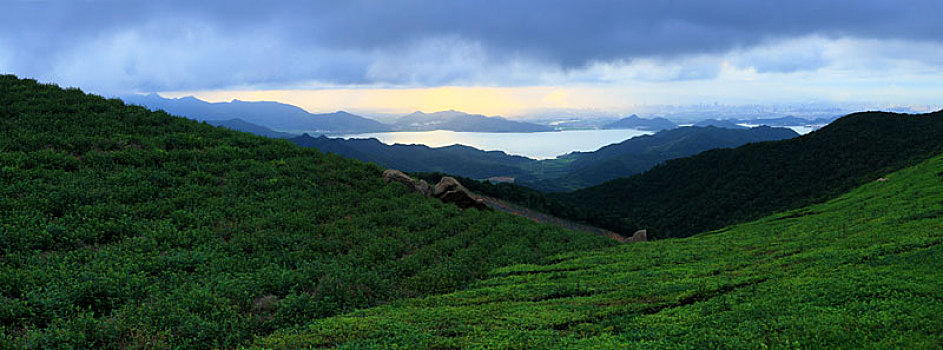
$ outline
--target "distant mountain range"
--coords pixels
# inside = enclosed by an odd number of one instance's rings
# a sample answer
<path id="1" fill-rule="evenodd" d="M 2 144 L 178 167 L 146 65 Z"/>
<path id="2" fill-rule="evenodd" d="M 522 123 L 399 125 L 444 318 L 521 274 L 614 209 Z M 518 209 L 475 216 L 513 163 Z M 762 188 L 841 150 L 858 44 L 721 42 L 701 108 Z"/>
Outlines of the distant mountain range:
<path id="1" fill-rule="evenodd" d="M 316 148 L 323 152 L 327 152 L 378 164 L 382 166 L 409 172 L 439 172 L 463 175 L 471 178 L 482 179 L 498 176 L 508 176 L 518 178 L 529 177 L 528 172 L 524 169 L 535 166 L 536 160 L 519 156 L 514 156 L 498 151 L 485 151 L 462 145 L 456 145 L 434 148 L 423 145 L 387 145 L 375 139 L 353 139 L 331 138 L 324 136 L 315 137 L 305 134 L 289 140 L 301 146 Z"/>
<path id="2" fill-rule="evenodd" d="M 784 139 L 799 136 L 794 131 L 783 128 L 759 127 L 751 129 L 737 130 L 708 127 L 684 127 L 630 139 L 620 143 L 607 146 L 595 152 L 576 152 L 556 159 L 538 160 L 517 156 L 512 156 L 500 151 L 484 151 L 466 146 L 458 145 L 436 148 L 420 145 L 386 145 L 375 139 L 342 139 L 304 135 L 290 139 L 297 144 L 365 161 L 373 162 L 381 166 L 414 172 L 439 172 L 479 179 L 498 177 L 511 178 L 516 183 L 544 191 L 566 191 L 594 185 L 613 179 L 639 173 L 667 160 L 692 155 L 709 149 L 740 146 L 746 143 Z"/>
<path id="3" fill-rule="evenodd" d="M 839 118 L 841 116 L 837 116 L 829 118 L 824 118 L 808 119 L 792 116 L 784 116 L 786 117 L 774 118 L 764 118 L 742 119 L 728 119 L 726 120 L 738 124 L 757 125 L 778 126 L 824 126 Z"/>
<path id="4" fill-rule="evenodd" d="M 921 115 L 909 115 L 879 112 L 856 113 L 842 118 L 814 132 L 793 139 L 745 145 L 734 149 L 718 149 L 700 153 L 694 156 L 668 161 L 641 174 L 616 180 L 558 196 L 567 212 L 550 212 L 558 216 L 581 221 L 618 232 L 633 232 L 638 229 L 647 229 L 658 238 L 686 236 L 757 218 L 778 211 L 794 208 L 821 201 L 943 152 L 943 111 Z"/>
<path id="5" fill-rule="evenodd" d="M 738 125 L 736 120 L 724 120 L 710 119 L 706 119 L 695 123 L 694 126 L 708 127 L 708 126 L 720 128 L 733 129 L 749 129 L 749 127 Z"/>
<path id="6" fill-rule="evenodd" d="M 771 126 L 775 127 L 796 126 L 813 126 L 820 127 L 828 124 L 839 117 L 827 118 L 806 119 L 793 116 L 785 116 L 787 117 L 773 118 L 734 119 L 707 119 L 696 122 L 694 126 L 711 126 L 735 129 L 744 129 L 749 127 L 744 125 L 758 126 Z"/>
<path id="7" fill-rule="evenodd" d="M 265 127 L 247 122 L 241 119 L 231 119 L 229 120 L 209 120 L 205 122 L 215 126 L 225 127 L 233 130 L 246 132 L 262 136 L 274 138 L 288 138 L 295 137 L 298 135 L 289 133 L 275 131 Z"/>
<path id="8" fill-rule="evenodd" d="M 558 172 L 562 175 L 524 185 L 544 191 L 563 191 L 577 189 L 599 184 L 614 179 L 641 173 L 667 160 L 690 156 L 712 149 L 737 147 L 749 143 L 780 140 L 793 138 L 800 135 L 791 129 L 765 126 L 739 129 L 689 126 L 666 130 L 650 135 L 638 136 L 619 143 L 606 146 L 594 152 L 577 152 L 555 159 L 541 161 L 545 163 L 554 163 L 560 168 Z"/>
<path id="9" fill-rule="evenodd" d="M 546 132 L 555 130 L 548 126 L 508 120 L 500 117 L 489 117 L 481 115 L 469 114 L 453 110 L 431 113 L 415 112 L 397 119 L 393 125 L 394 131 L 419 131 L 446 130 L 470 132 Z"/>
<path id="10" fill-rule="evenodd" d="M 229 102 L 222 102 L 212 103 L 189 97 L 174 99 L 167 99 L 155 94 L 123 97 L 127 103 L 136 104 L 155 110 L 163 110 L 170 113 L 201 121 L 240 119 L 247 122 L 279 131 L 293 132 L 356 133 L 391 131 L 390 127 L 374 120 L 354 115 L 343 111 L 321 114 L 312 114 L 296 106 L 275 102 L 252 102 L 236 100 Z"/>
<path id="11" fill-rule="evenodd" d="M 293 105 L 267 101 L 257 102 L 239 101 L 210 103 L 193 97 L 187 97 L 172 99 L 162 97 L 156 94 L 127 96 L 122 98 L 128 103 L 140 105 L 155 110 L 163 110 L 169 113 L 201 121 L 213 121 L 218 124 L 236 119 L 278 132 L 328 134 L 350 134 L 397 131 L 414 131 L 447 130 L 463 132 L 540 132 L 555 131 L 551 127 L 532 123 L 512 121 L 499 117 L 489 117 L 455 111 L 446 111 L 426 114 L 418 112 L 401 117 L 392 124 L 385 124 L 378 121 L 342 111 L 319 114 L 313 114 Z M 251 128 L 241 123 L 241 128 Z"/>
<path id="12" fill-rule="evenodd" d="M 839 117 L 808 119 L 792 116 L 784 116 L 786 117 L 770 118 L 732 119 L 704 119 L 692 124 L 695 126 L 710 126 L 733 129 L 746 129 L 750 126 L 768 126 L 777 127 L 800 126 L 825 126 Z M 636 115 L 632 115 L 609 124 L 603 125 L 601 129 L 636 129 L 654 131 L 676 128 L 678 126 L 668 119 L 656 117 L 657 118 L 641 118 Z"/>
<path id="13" fill-rule="evenodd" d="M 602 129 L 635 129 L 653 131 L 657 131 L 676 128 L 678 125 L 667 119 L 658 117 L 649 119 L 641 118 L 636 115 L 631 115 L 631 116 L 624 118 L 612 123 L 602 126 Z"/>

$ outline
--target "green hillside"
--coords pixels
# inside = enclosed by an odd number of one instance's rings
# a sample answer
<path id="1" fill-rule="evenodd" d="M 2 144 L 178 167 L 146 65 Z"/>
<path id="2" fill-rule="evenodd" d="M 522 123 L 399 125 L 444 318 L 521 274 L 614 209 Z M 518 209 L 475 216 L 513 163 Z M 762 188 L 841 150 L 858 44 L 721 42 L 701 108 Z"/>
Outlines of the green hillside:
<path id="1" fill-rule="evenodd" d="M 738 129 L 689 126 L 660 131 L 654 134 L 635 137 L 622 142 L 605 146 L 593 152 L 574 152 L 559 158 L 540 161 L 543 167 L 557 166 L 563 168 L 556 177 L 543 178 L 539 181 L 522 185 L 546 191 L 572 191 L 603 183 L 608 181 L 641 173 L 669 160 L 691 156 L 706 151 L 714 149 L 734 148 L 750 143 L 791 139 L 800 136 L 795 131 L 785 128 L 774 128 L 766 126 Z"/>
<path id="2" fill-rule="evenodd" d="M 828 202 L 687 238 L 624 245 L 597 251 L 561 254 L 548 263 L 519 265 L 493 270 L 491 277 L 463 291 L 439 296 L 410 299 L 313 322 L 304 328 L 280 332 L 256 342 L 259 347 L 289 349 L 309 347 L 435 349 L 480 348 L 536 349 L 551 348 L 619 349 L 646 348 L 817 349 L 830 348 L 865 349 L 939 349 L 943 340 L 943 157 L 937 157 L 868 184 Z"/>
<path id="3" fill-rule="evenodd" d="M 739 130 L 709 127 L 684 127 L 660 131 L 654 134 L 639 136 L 589 152 L 574 152 L 552 159 L 539 160 L 507 154 L 501 151 L 485 151 L 462 145 L 454 145 L 434 148 L 423 145 L 385 144 L 375 139 L 350 139 L 321 137 L 312 137 L 306 134 L 289 139 L 294 143 L 306 147 L 312 147 L 326 153 L 332 153 L 408 172 L 438 172 L 475 179 L 485 179 L 493 177 L 514 177 L 514 183 L 545 192 L 576 190 L 618 178 L 640 173 L 668 160 L 694 155 L 710 149 L 735 147 L 750 143 L 793 138 L 800 135 L 789 129 L 764 127 Z"/>
<path id="4" fill-rule="evenodd" d="M 273 140 L 228 130 L 103 98 L 9 76 L 0 77 L 0 348 L 82 349 L 125 348 L 232 348 L 281 328 L 401 298 L 454 291 L 506 264 L 545 262 L 546 257 L 571 250 L 603 247 L 614 244 L 602 238 L 550 227 L 496 212 L 461 211 L 457 207 L 407 192 L 400 184 L 384 185 L 379 167 L 300 147 L 283 140 Z"/>
<path id="5" fill-rule="evenodd" d="M 842 118 L 821 129 L 794 139 L 749 144 L 733 149 L 719 149 L 703 152 L 692 157 L 670 160 L 639 175 L 618 179 L 596 186 L 556 196 L 563 211 L 550 213 L 626 234 L 639 229 L 647 229 L 651 238 L 684 237 L 733 224 L 757 219 L 765 215 L 823 202 L 889 173 L 915 164 L 943 152 L 943 111 L 918 115 L 877 112 L 856 113 Z"/>

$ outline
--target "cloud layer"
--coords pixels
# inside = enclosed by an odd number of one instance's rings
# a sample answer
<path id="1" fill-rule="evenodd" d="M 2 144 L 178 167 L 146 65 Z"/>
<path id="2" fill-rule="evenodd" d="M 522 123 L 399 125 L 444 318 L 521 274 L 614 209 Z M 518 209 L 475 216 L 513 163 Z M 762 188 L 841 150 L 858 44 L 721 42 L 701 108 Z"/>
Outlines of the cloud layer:
<path id="1" fill-rule="evenodd" d="M 390 1 L 351 0 L 345 1 L 21 1 L 5 4 L 0 17 L 0 70 L 108 93 L 243 88 L 321 88 L 341 86 L 517 86 L 563 84 L 616 84 L 716 79 L 742 70 L 753 74 L 800 74 L 807 72 L 855 76 L 888 71 L 901 74 L 939 74 L 943 61 L 943 28 L 936 17 L 943 12 L 943 2 L 936 0 L 899 2 L 862 0 L 726 1 L 553 1 Z"/>

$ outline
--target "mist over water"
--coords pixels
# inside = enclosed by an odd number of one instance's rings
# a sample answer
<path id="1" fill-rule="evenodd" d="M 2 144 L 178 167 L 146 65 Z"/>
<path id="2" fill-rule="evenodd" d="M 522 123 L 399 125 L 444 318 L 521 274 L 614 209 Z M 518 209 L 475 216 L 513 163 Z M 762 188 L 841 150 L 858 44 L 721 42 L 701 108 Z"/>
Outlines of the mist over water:
<path id="1" fill-rule="evenodd" d="M 806 125 L 804 126 L 801 125 L 797 126 L 781 126 L 790 129 L 801 135 L 807 134 L 821 127 L 822 126 L 810 126 Z M 756 127 L 760 125 L 754 124 L 750 124 L 742 123 L 737 125 L 749 127 Z"/>
<path id="2" fill-rule="evenodd" d="M 607 145 L 620 142 L 641 135 L 652 134 L 652 132 L 633 129 L 619 129 L 617 130 L 573 130 L 553 132 L 525 133 L 491 133 L 442 131 L 368 133 L 360 134 L 340 135 L 339 137 L 348 139 L 353 138 L 359 139 L 374 138 L 386 144 L 420 144 L 432 147 L 440 147 L 458 144 L 465 145 L 488 151 L 498 150 L 514 155 L 519 155 L 537 159 L 548 159 L 576 151 L 588 152 L 593 151 Z"/>

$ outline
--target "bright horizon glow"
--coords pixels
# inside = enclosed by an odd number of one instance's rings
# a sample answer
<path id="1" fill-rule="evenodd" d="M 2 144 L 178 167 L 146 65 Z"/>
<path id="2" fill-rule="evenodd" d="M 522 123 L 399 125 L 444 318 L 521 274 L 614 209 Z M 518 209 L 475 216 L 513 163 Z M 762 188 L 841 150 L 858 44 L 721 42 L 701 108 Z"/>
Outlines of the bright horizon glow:
<path id="1" fill-rule="evenodd" d="M 213 102 L 227 102 L 234 99 L 250 101 L 275 101 L 296 105 L 315 114 L 343 110 L 358 113 L 406 114 L 415 111 L 432 112 L 452 109 L 470 113 L 513 117 L 543 110 L 592 110 L 619 114 L 636 112 L 641 107 L 655 105 L 689 105 L 718 103 L 728 105 L 760 105 L 820 102 L 831 104 L 851 104 L 862 108 L 909 107 L 921 111 L 939 109 L 943 85 L 943 63 L 936 58 L 943 53 L 943 44 L 849 39 L 833 39 L 811 36 L 721 53 L 689 56 L 664 60 L 643 59 L 596 62 L 580 68 L 561 70 L 536 63 L 488 66 L 474 66 L 478 71 L 492 74 L 463 84 L 426 86 L 413 84 L 390 85 L 378 87 L 370 85 L 334 85 L 314 81 L 276 88 L 248 85 L 243 87 L 208 90 L 164 91 L 161 95 L 172 98 L 191 96 Z M 527 66 L 530 83 L 506 85 L 500 83 L 498 76 L 514 76 L 522 73 Z M 405 67 L 393 66 L 372 71 L 381 75 L 399 71 Z M 795 62 L 807 62 L 809 67 L 798 69 Z M 431 65 L 425 68 L 434 71 L 445 68 Z"/>
<path id="2" fill-rule="evenodd" d="M 228 90 L 206 91 L 161 92 L 162 96 L 172 98 L 191 96 L 210 102 L 228 102 L 235 99 L 246 101 L 275 101 L 295 105 L 313 113 L 322 113 L 340 110 L 353 111 L 366 111 L 376 113 L 407 114 L 415 111 L 432 112 L 447 110 L 454 110 L 487 115 L 513 115 L 523 113 L 537 106 L 544 108 L 579 108 L 588 102 L 584 96 L 571 96 L 573 89 L 546 87 L 439 87 L 433 88 L 398 89 L 336 89 L 314 90 Z"/>

